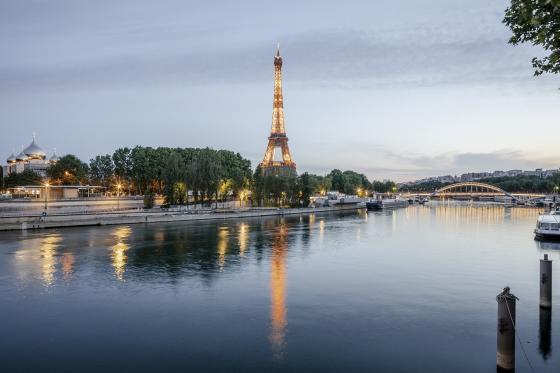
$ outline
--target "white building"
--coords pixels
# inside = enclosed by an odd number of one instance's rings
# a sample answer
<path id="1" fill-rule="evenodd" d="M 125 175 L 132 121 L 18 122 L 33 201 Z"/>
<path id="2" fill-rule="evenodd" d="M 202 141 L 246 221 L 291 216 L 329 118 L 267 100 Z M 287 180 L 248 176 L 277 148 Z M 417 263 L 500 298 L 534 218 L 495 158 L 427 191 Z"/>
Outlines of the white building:
<path id="1" fill-rule="evenodd" d="M 3 166 L 3 175 L 6 177 L 14 173 L 18 174 L 26 170 L 32 170 L 42 177 L 46 177 L 46 170 L 49 165 L 58 161 L 59 158 L 54 151 L 53 154 L 48 160 L 46 154 L 41 147 L 36 144 L 35 136 L 33 136 L 32 143 L 21 151 L 17 156 L 12 153 L 6 160 L 7 164 Z"/>

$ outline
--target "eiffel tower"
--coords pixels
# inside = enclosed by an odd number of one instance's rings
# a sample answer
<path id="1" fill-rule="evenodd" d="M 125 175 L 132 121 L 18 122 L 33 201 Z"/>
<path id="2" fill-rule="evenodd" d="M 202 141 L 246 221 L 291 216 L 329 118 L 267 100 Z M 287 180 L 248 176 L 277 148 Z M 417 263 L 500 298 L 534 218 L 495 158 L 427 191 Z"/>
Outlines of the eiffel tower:
<path id="1" fill-rule="evenodd" d="M 296 164 L 294 163 L 290 154 L 284 123 L 283 101 L 282 88 L 282 58 L 280 54 L 279 45 L 274 58 L 274 72 L 275 70 L 273 108 L 271 134 L 268 138 L 268 145 L 263 160 L 259 165 L 265 176 L 272 175 L 297 176 L 296 168 Z M 275 160 L 276 151 L 281 151 L 282 161 Z"/>

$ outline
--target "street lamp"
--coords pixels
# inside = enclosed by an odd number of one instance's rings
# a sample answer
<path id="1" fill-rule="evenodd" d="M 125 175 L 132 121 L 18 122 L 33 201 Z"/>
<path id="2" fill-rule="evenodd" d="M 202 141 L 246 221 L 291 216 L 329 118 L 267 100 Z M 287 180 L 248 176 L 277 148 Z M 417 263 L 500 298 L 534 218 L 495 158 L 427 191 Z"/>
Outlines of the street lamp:
<path id="1" fill-rule="evenodd" d="M 50 186 L 48 182 L 44 184 L 45 195 L 44 198 L 44 207 L 45 215 L 47 210 L 48 196 L 48 190 L 49 186 Z"/>
<path id="2" fill-rule="evenodd" d="M 120 183 L 118 184 L 117 185 L 117 210 L 121 209 L 120 208 L 120 190 L 122 185 Z"/>

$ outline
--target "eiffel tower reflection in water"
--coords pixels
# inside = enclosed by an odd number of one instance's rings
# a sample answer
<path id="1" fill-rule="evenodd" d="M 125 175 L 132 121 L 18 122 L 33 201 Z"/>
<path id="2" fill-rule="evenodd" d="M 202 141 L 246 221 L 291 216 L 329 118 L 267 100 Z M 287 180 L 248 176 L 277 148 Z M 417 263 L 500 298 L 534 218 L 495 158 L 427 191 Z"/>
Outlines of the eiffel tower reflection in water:
<path id="1" fill-rule="evenodd" d="M 279 228 L 275 231 L 272 243 L 271 274 L 270 281 L 271 302 L 270 309 L 271 328 L 269 338 L 274 357 L 280 359 L 284 357 L 286 343 L 285 338 L 287 322 L 286 291 L 286 280 L 285 257 L 288 246 L 287 244 L 288 230 L 287 226 L 282 222 Z"/>

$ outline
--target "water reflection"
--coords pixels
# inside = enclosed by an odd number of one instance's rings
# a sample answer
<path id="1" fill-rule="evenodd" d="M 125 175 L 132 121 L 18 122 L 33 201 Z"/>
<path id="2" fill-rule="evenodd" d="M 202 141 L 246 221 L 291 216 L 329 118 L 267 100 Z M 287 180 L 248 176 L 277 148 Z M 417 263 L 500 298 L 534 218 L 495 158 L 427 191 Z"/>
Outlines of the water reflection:
<path id="1" fill-rule="evenodd" d="M 56 270 L 56 259 L 55 255 L 61 241 L 61 237 L 57 234 L 58 235 L 50 235 L 46 237 L 42 240 L 40 252 L 41 252 L 41 258 L 42 278 L 44 286 L 50 286 L 54 283 Z"/>
<path id="2" fill-rule="evenodd" d="M 18 326 L 37 320 L 34 307 L 43 307 L 49 316 L 49 326 L 65 335 L 65 341 L 77 340 L 91 331 L 91 313 L 83 309 L 103 310 L 94 315 L 95 324 L 109 338 L 93 342 L 91 351 L 107 354 L 126 345 L 133 346 L 126 354 L 150 353 L 159 358 L 169 358 L 176 371 L 184 367 L 186 356 L 176 349 L 178 345 L 200 346 L 199 351 L 212 351 L 216 354 L 192 354 L 197 361 L 192 370 L 203 370 L 211 359 L 216 371 L 231 368 L 231 361 L 219 352 L 228 349 L 233 353 L 242 353 L 234 363 L 241 370 L 254 370 L 257 362 L 264 362 L 260 368 L 265 371 L 288 367 L 333 371 L 357 357 L 357 368 L 365 366 L 375 371 L 437 371 L 442 356 L 472 372 L 494 370 L 495 335 L 487 332 L 487 320 L 495 315 L 495 303 L 490 299 L 488 307 L 480 302 L 468 307 L 456 302 L 455 289 L 462 289 L 471 297 L 488 299 L 486 289 L 507 280 L 493 266 L 477 265 L 491 261 L 496 264 L 507 254 L 515 261 L 518 293 L 527 294 L 535 290 L 536 266 L 542 250 L 555 250 L 554 258 L 560 257 L 560 243 L 533 243 L 532 230 L 538 209 L 506 208 L 501 206 L 441 205 L 435 203 L 431 206 L 412 206 L 407 209 L 366 214 L 357 213 L 315 214 L 298 217 L 255 219 L 251 220 L 139 225 L 128 227 L 93 227 L 54 231 L 10 232 L 0 238 L 0 268 L 4 269 L 4 300 L 10 302 L 9 316 L 16 320 Z M 551 345 L 551 313 L 533 308 L 533 313 L 520 313 L 520 324 L 529 325 L 524 336 L 532 342 L 535 366 L 545 366 L 540 371 L 555 371 L 560 357 Z M 37 358 L 44 359 L 64 347 L 74 354 L 84 353 L 77 344 L 45 343 L 46 330 L 38 323 L 24 329 L 26 341 L 12 344 L 6 355 L 21 357 L 30 343 Z M 460 247 L 448 256 L 440 254 L 455 246 L 453 242 L 440 242 L 456 233 L 465 234 L 459 238 L 471 240 L 476 252 Z M 423 361 L 423 366 L 406 365 L 402 367 L 395 351 L 411 351 L 410 361 Z M 65 278 L 72 286 L 58 286 L 37 298 L 34 293 Z M 303 278 L 312 280 L 295 292 L 288 288 L 288 269 L 291 282 Z M 391 277 L 406 257 L 419 262 L 408 265 L 395 282 Z M 480 331 L 465 339 L 455 327 L 459 324 Z M 244 337 L 256 345 L 241 346 L 237 344 L 239 330 L 231 325 L 240 325 Z M 123 311 L 129 315 L 130 324 L 125 333 L 113 326 L 121 324 Z M 416 329 L 393 327 L 410 319 L 410 315 L 415 316 Z M 315 295 L 328 294 L 334 308 L 325 311 L 324 300 Z M 113 296 L 136 300 L 132 302 L 107 302 Z M 147 334 L 153 336 L 153 343 L 137 346 Z M 466 235 L 474 229 L 484 230 L 485 235 Z M 321 357 L 306 365 L 305 356 Z M 120 369 L 130 362 L 117 357 Z M 382 291 L 372 291 L 370 284 L 377 283 Z M 75 322 L 72 328 L 65 328 L 68 319 Z M 38 348 L 38 344 L 51 346 L 49 351 Z M 449 335 L 459 342 L 449 346 Z M 309 331 L 313 332 L 313 343 L 309 343 Z M 144 312 L 137 312 L 136 305 L 144 307 Z M 499 223 L 497 227 L 487 227 L 488 223 Z M 266 345 L 256 346 L 263 337 Z M 10 335 L 18 333 L 11 325 Z M 276 365 L 265 365 L 273 359 Z"/>
<path id="3" fill-rule="evenodd" d="M 276 358 L 283 358 L 286 345 L 285 338 L 285 332 L 287 324 L 286 290 L 285 257 L 287 249 L 287 240 L 288 230 L 286 225 L 282 224 L 275 232 L 272 244 L 271 277 L 270 283 L 271 299 L 271 307 L 270 311 L 271 325 L 271 329 L 269 338 L 274 356 Z"/>
<path id="4" fill-rule="evenodd" d="M 544 360 L 546 360 L 550 357 L 551 351 L 551 309 L 546 309 L 541 307 L 539 311 L 539 351 Z"/>
<path id="5" fill-rule="evenodd" d="M 229 227 L 221 227 L 218 232 L 218 241 L 217 245 L 218 253 L 218 264 L 221 272 L 222 271 L 226 261 L 226 256 L 228 248 L 229 236 Z"/>
<path id="6" fill-rule="evenodd" d="M 60 260 L 62 268 L 62 272 L 64 280 L 70 280 L 72 276 L 73 272 L 74 261 L 75 261 L 73 253 L 67 252 L 68 253 L 64 253 Z"/>
<path id="7" fill-rule="evenodd" d="M 243 257 L 248 246 L 249 238 L 249 225 L 246 223 L 242 223 L 239 225 L 238 238 L 239 254 L 242 258 Z"/>
<path id="8" fill-rule="evenodd" d="M 127 259 L 126 251 L 130 248 L 130 246 L 127 241 L 130 236 L 132 232 L 131 228 L 127 226 L 123 226 L 115 229 L 112 235 L 116 238 L 117 242 L 112 248 L 111 258 L 115 276 L 119 281 L 124 281 L 124 276 Z"/>

